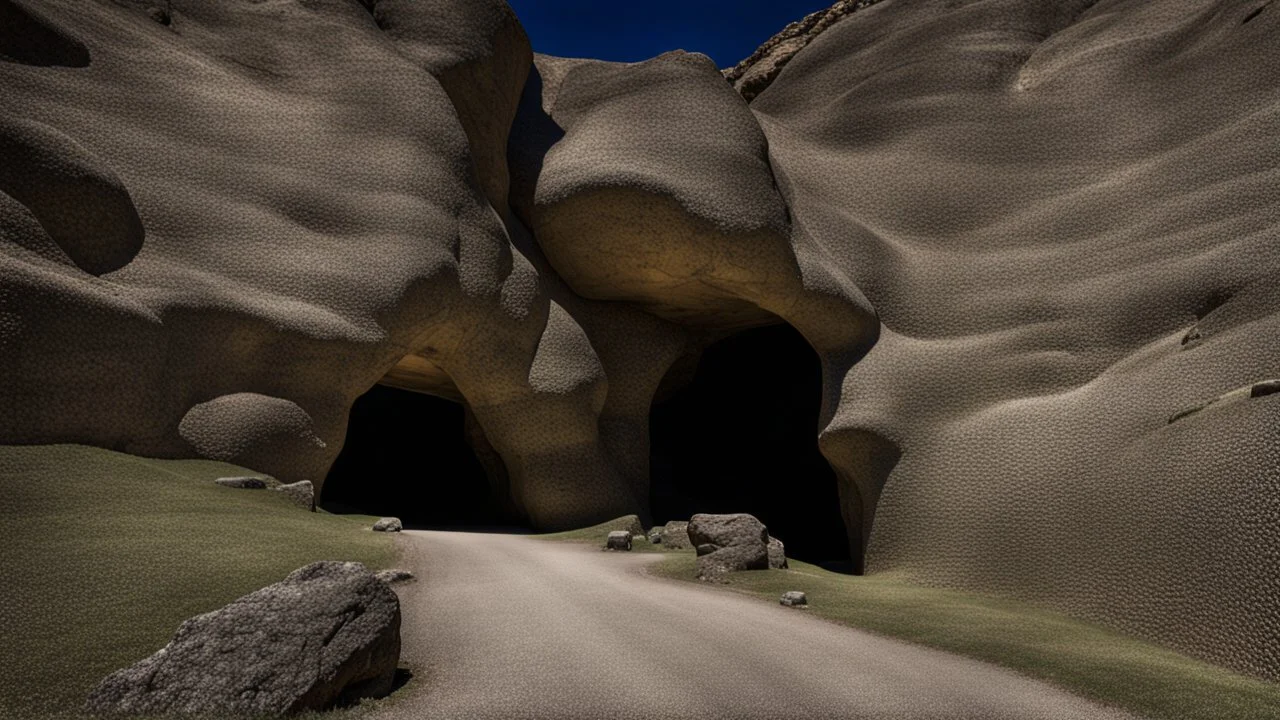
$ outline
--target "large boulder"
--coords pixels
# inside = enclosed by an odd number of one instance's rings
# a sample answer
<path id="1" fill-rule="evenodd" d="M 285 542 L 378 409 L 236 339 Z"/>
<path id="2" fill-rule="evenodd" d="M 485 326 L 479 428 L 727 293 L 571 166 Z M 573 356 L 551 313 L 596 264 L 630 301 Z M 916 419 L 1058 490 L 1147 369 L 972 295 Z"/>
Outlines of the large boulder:
<path id="1" fill-rule="evenodd" d="M 359 563 L 317 562 L 293 572 L 285 580 L 244 596 L 223 608 L 185 621 L 168 645 L 143 661 L 109 675 L 91 694 L 84 709 L 91 714 L 141 714 L 277 715 L 328 708 L 336 704 L 389 693 L 400 654 L 400 608 L 396 593 Z"/>
<path id="2" fill-rule="evenodd" d="M 704 579 L 716 579 L 730 572 L 769 568 L 768 537 L 767 527 L 752 515 L 740 513 L 723 515 L 699 514 L 693 516 L 688 525 L 688 536 L 697 551 L 697 576 Z"/>

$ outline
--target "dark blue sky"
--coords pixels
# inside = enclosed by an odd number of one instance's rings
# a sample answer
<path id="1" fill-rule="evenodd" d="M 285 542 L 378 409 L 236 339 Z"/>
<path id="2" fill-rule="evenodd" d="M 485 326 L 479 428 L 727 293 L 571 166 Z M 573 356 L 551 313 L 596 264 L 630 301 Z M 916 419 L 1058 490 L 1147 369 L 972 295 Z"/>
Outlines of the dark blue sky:
<path id="1" fill-rule="evenodd" d="M 584 57 L 621 61 L 639 61 L 676 48 L 710 55 L 722 67 L 730 66 L 750 55 L 759 45 L 789 23 L 813 11 L 829 7 L 835 0 L 617 0 L 508 0 L 529 34 L 535 51 L 559 56 Z"/>

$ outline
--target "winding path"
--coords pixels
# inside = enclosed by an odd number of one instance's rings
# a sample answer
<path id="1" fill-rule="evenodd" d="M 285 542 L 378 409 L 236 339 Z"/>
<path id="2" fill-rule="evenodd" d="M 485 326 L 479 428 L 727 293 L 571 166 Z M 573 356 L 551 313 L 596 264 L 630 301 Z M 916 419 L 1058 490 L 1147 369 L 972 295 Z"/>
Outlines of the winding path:
<path id="1" fill-rule="evenodd" d="M 605 553 L 586 546 L 505 535 L 406 530 L 406 562 L 421 580 L 396 587 L 403 601 L 403 660 L 417 673 L 398 698 L 371 716 L 380 720 L 600 719 L 619 720 L 803 718 L 1079 720 L 1129 717 L 1044 684 L 985 663 L 868 634 L 727 591 L 651 577 L 638 571 L 661 555 Z"/>

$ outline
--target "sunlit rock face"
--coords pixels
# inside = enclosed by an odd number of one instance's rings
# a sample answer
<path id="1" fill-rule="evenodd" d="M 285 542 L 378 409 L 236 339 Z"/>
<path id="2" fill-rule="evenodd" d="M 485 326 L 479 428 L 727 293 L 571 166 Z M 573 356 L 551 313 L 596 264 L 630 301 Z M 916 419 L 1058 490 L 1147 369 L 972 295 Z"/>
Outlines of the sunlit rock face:
<path id="1" fill-rule="evenodd" d="M 796 327 L 822 359 L 823 399 L 815 440 L 839 477 L 841 508 L 855 561 L 868 572 L 900 571 L 925 582 L 1018 596 L 1101 621 L 1256 675 L 1280 679 L 1279 397 L 1250 390 L 1184 415 L 1182 411 L 1280 375 L 1279 118 L 1277 11 L 1239 0 L 847 0 L 782 35 L 728 81 L 706 57 L 677 51 L 633 65 L 538 56 L 503 0 L 280 0 L 208 3 L 201 0 L 0 0 L 0 407 L 2 443 L 81 442 L 157 457 L 217 457 L 289 480 L 321 481 L 341 446 L 351 403 L 377 382 L 462 402 L 468 438 L 507 504 L 538 528 L 563 528 L 649 510 L 649 406 L 707 344 L 739 329 L 782 321 Z"/>

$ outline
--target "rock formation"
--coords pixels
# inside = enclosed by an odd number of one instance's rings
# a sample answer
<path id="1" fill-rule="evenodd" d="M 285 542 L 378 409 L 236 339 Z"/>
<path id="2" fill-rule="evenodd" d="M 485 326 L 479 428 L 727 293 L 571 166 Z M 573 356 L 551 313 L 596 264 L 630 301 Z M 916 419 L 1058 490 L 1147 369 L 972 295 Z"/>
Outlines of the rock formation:
<path id="1" fill-rule="evenodd" d="M 106 715 L 138 715 L 273 716 L 328 708 L 338 703 L 385 695 L 391 691 L 400 651 L 400 605 L 394 592 L 359 563 L 317 562 L 291 573 L 285 580 L 245 596 L 225 607 L 184 622 L 168 645 L 150 657 L 108 676 L 90 696 L 85 712 Z"/>
<path id="2" fill-rule="evenodd" d="M 770 569 L 770 538 L 765 525 L 752 515 L 741 514 L 696 514 L 690 520 L 687 527 L 688 536 L 697 553 L 696 573 L 699 579 L 716 580 L 728 573 L 749 570 Z"/>
<path id="3" fill-rule="evenodd" d="M 790 29 L 734 74 L 749 103 L 704 56 L 675 52 L 634 65 L 537 56 L 503 0 L 335 0 L 211 3 L 200 0 L 0 0 L 0 405 L 0 443 L 86 442 L 142 455 L 225 459 L 287 481 L 321 481 L 341 444 L 350 403 L 377 381 L 465 402 L 470 436 L 511 504 L 539 528 L 566 529 L 636 512 L 647 524 L 649 404 L 668 370 L 714 339 L 750 325 L 789 322 L 821 355 L 825 384 L 818 443 L 838 475 L 853 557 L 866 572 L 899 571 L 919 581 L 1017 596 L 1106 623 L 1259 676 L 1280 679 L 1280 608 L 1279 397 L 1262 393 L 1167 421 L 1182 411 L 1280 375 L 1280 276 L 1276 11 L 1259 0 L 846 0 Z"/>

